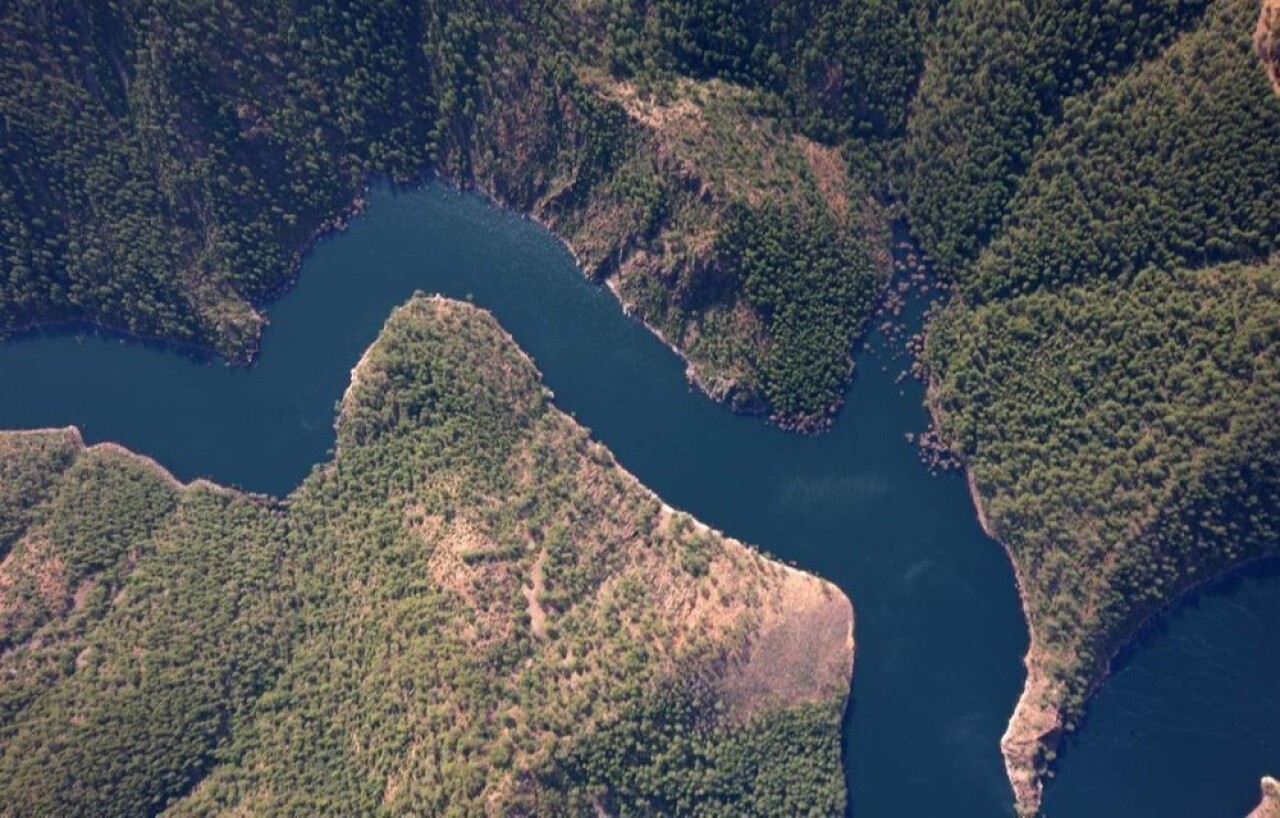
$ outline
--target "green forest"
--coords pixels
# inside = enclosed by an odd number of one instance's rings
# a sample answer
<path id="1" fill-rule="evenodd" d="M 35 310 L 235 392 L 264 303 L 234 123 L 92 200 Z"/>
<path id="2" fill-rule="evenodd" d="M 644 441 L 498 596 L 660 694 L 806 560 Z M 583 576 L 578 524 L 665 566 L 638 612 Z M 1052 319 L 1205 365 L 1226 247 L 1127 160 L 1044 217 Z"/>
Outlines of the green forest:
<path id="1" fill-rule="evenodd" d="M 851 607 L 839 590 L 817 578 L 791 571 L 664 508 L 573 421 L 551 406 L 536 370 L 488 315 L 464 304 L 420 297 L 395 312 L 359 369 L 340 409 L 337 454 L 284 500 L 246 495 L 205 483 L 180 485 L 157 465 L 110 444 L 86 448 L 74 430 L 0 434 L 3 504 L 0 576 L 0 789 L 13 816 L 488 814 L 521 815 L 721 815 L 840 814 L 846 805 L 839 736 L 852 662 Z M 821 644 L 802 685 L 773 685 L 772 657 L 754 648 L 775 627 L 832 618 L 840 638 Z M 746 675 L 759 693 L 747 701 L 731 694 L 732 681 Z"/>
<path id="2" fill-rule="evenodd" d="M 1047 679 L 1037 702 L 1056 711 L 1067 733 L 1076 728 L 1112 657 L 1142 623 L 1191 589 L 1248 562 L 1276 554 L 1280 538 L 1280 445 L 1273 420 L 1280 410 L 1280 176 L 1275 171 L 1274 145 L 1280 144 L 1280 101 L 1250 40 L 1259 10 L 1246 0 L 1218 0 L 1159 54 L 1114 79 L 1065 99 L 1044 129 L 998 219 L 988 223 L 993 238 L 975 254 L 957 232 L 950 245 L 961 293 L 930 326 L 925 357 L 931 376 L 930 398 L 941 432 L 968 467 L 994 533 L 1014 558 L 1037 647 L 1028 660 L 1033 677 Z M 1034 764 L 1041 775 L 1055 758 L 1057 737 L 1045 736 Z"/>
<path id="3" fill-rule="evenodd" d="M 1116 651 L 1141 623 L 1190 589 L 1275 550 L 1279 221 L 1280 91 L 1274 39 L 1256 44 L 1257 0 L 745 0 L 598 0 L 493 4 L 466 0 L 310 0 L 262 5 L 228 0 L 16 0 L 0 12 L 0 338 L 48 324 L 88 324 L 246 362 L 256 354 L 265 303 L 290 284 L 310 243 L 357 212 L 368 176 L 414 182 L 435 173 L 539 219 L 567 242 L 581 268 L 688 357 L 690 377 L 709 395 L 787 427 L 817 432 L 831 423 L 854 371 L 853 349 L 886 291 L 890 222 L 900 220 L 954 297 L 929 323 L 923 360 L 937 429 L 969 471 L 994 533 L 1014 558 L 1039 652 L 1028 661 L 1050 687 L 1037 693 L 1070 732 Z M 259 541 L 285 573 L 210 574 L 208 593 L 183 596 L 201 627 L 278 605 L 285 666 L 251 646 L 182 662 L 233 662 L 234 674 L 173 704 L 199 727 L 171 736 L 139 710 L 138 734 L 110 726 L 180 665 L 145 675 L 119 656 L 99 663 L 122 702 L 85 721 L 99 741 L 133 740 L 147 731 L 177 748 L 151 776 L 121 770 L 119 800 L 205 812 L 240 803 L 283 811 L 356 809 L 385 797 L 392 755 L 415 753 L 409 732 L 357 753 L 334 742 L 392 733 L 331 718 L 327 668 L 376 665 L 347 629 L 392 627 L 357 615 L 368 598 L 407 606 L 416 544 L 389 508 L 427 528 L 449 508 L 497 536 L 495 548 L 458 554 L 460 567 L 511 571 L 493 603 L 517 604 L 532 563 L 507 536 L 528 514 L 492 499 L 509 491 L 493 472 L 549 413 L 528 391 L 462 398 L 433 380 L 432 356 L 388 363 L 388 400 L 371 394 L 347 407 L 338 459 L 285 501 L 230 496 L 207 487 L 178 491 L 112 454 L 53 438 L 26 441 L 0 461 L 0 549 L 33 548 L 60 501 L 76 524 L 58 534 L 58 576 L 32 575 L 9 587 L 2 649 L 24 644 L 21 670 L 6 671 L 4 745 L 42 747 L 50 719 L 98 700 L 74 681 L 40 692 L 79 664 L 99 662 L 87 635 L 150 620 L 117 585 L 194 582 L 180 574 L 136 574 L 149 557 L 189 535 L 212 553 Z M 690 783 L 673 769 L 705 770 L 697 786 L 723 800 L 756 771 L 776 733 L 825 736 L 822 706 L 751 726 L 701 723 L 705 686 L 661 678 L 669 717 L 650 717 L 642 699 L 611 698 L 611 715 L 631 714 L 583 745 L 550 747 L 559 722 L 533 736 L 451 712 L 419 712 L 420 724 L 449 732 L 449 779 L 395 778 L 410 804 L 485 797 L 477 765 L 527 763 L 506 794 L 542 813 L 548 791 L 652 814 L 682 810 Z M 545 519 L 544 595 L 553 610 L 595 586 L 565 522 Z M 49 764 L 9 753 L 0 758 L 0 781 L 27 781 L 47 799 L 90 797 L 55 777 L 79 764 L 74 746 Z M 364 691 L 353 674 L 332 683 L 386 703 L 376 719 L 400 723 L 409 672 L 385 662 Z M 644 756 L 623 770 L 609 762 L 610 741 L 643 743 L 660 734 L 680 759 Z M 457 497 L 433 485 L 435 510 L 405 506 L 422 477 L 408 462 L 455 474 Z M 271 764 L 310 745 L 329 747 L 284 787 Z M 458 600 L 419 576 L 423 621 L 436 621 Z M 580 488 L 543 474 L 521 503 L 564 501 Z M 593 655 L 650 667 L 653 656 L 601 652 L 612 637 L 577 634 Z M 480 423 L 491 451 L 464 466 L 449 445 L 474 439 Z M 474 669 L 449 665 L 432 684 L 479 685 Z M 1052 764 L 1057 736 L 1046 736 L 1034 759 L 1037 779 Z M 772 790 L 748 796 L 766 812 L 793 806 Z M 389 630 L 379 639 L 420 639 L 435 652 L 443 630 L 408 635 Z M 130 508 L 114 531 L 91 510 Z M 493 649 L 487 660 L 508 668 L 526 654 Z M 804 796 L 834 806 L 820 775 Z M 703 566 L 699 546 L 681 545 L 681 564 Z M 291 788 L 335 800 L 286 804 Z M 375 554 L 353 548 L 354 531 L 381 544 Z M 1038 796 L 1018 793 L 1022 812 L 1034 815 Z M 352 581 L 308 585 L 326 570 Z M 234 611 L 216 600 L 253 596 Z M 316 642 L 327 627 L 348 638 Z M 626 514 L 651 518 L 635 499 Z"/>
<path id="4" fill-rule="evenodd" d="M 435 172 L 543 220 L 569 242 L 589 276 L 617 278 L 624 302 L 685 349 L 708 391 L 743 408 L 771 410 L 783 425 L 821 427 L 852 372 L 851 343 L 864 327 L 884 277 L 885 216 L 875 204 L 876 145 L 903 132 L 907 94 L 920 62 L 910 9 L 879 5 L 660 3 L 309 2 L 258 5 L 228 0 L 129 0 L 109 2 L 21 0 L 0 14 L 0 335 L 49 324 L 84 323 L 245 361 L 256 355 L 264 302 L 289 284 L 313 238 L 346 222 L 370 174 L 412 182 Z M 743 209 L 773 224 L 772 212 L 788 211 L 786 253 L 767 271 L 758 252 L 750 263 L 782 288 L 834 294 L 795 300 L 780 317 L 746 295 L 742 241 L 725 237 Z M 851 38 L 883 59 L 855 61 L 843 47 Z M 683 120 L 653 113 L 674 106 L 687 115 Z"/>

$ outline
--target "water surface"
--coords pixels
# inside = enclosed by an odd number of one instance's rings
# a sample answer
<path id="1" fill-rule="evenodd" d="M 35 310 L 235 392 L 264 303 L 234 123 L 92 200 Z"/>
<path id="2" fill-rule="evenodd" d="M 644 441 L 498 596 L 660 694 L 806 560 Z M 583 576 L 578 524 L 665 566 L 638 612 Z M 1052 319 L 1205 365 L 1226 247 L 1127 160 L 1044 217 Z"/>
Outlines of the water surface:
<path id="1" fill-rule="evenodd" d="M 435 183 L 415 192 L 373 191 L 368 213 L 307 257 L 297 288 L 272 306 L 259 363 L 249 369 L 197 363 L 177 355 L 93 335 L 35 337 L 0 347 L 0 429 L 78 424 L 89 442 L 114 440 L 156 458 L 184 480 L 200 476 L 262 492 L 286 494 L 333 445 L 332 414 L 353 366 L 393 308 L 419 289 L 472 300 L 489 309 L 538 363 L 560 407 L 575 414 L 633 472 L 668 501 L 725 531 L 833 580 L 855 600 L 858 656 L 844 743 L 855 818 L 989 818 L 1013 814 L 997 744 L 1023 681 L 1020 661 L 1027 639 L 1005 555 L 978 528 L 961 478 L 929 475 L 904 437 L 925 428 L 919 384 L 896 377 L 904 366 L 884 337 L 873 337 L 838 423 L 828 435 L 808 437 L 781 432 L 757 418 L 738 417 L 688 388 L 678 359 L 641 326 L 623 316 L 608 292 L 585 281 L 562 246 L 537 225 Z M 1280 623 L 1280 583 L 1258 578 L 1187 609 L 1135 653 L 1098 701 L 1047 800 L 1051 818 L 1199 818 L 1242 814 L 1265 770 L 1280 771 L 1276 656 L 1262 647 Z M 1247 737 L 1233 722 L 1246 716 L 1255 728 Z M 912 303 L 907 318 L 918 323 L 921 304 Z"/>

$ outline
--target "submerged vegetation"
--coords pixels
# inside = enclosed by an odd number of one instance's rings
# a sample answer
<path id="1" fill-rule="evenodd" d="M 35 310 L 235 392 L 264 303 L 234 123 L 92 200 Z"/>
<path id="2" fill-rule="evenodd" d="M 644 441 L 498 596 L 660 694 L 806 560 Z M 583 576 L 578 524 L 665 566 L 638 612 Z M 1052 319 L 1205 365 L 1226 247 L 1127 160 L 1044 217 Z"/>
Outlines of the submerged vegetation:
<path id="1" fill-rule="evenodd" d="M 337 454 L 284 501 L 244 495 L 205 483 L 181 486 L 155 464 L 113 446 L 84 447 L 74 430 L 0 435 L 4 491 L 0 605 L 6 642 L 0 665 L 0 786 L 13 815 L 369 814 L 648 815 L 839 814 L 845 806 L 839 734 L 853 657 L 849 601 L 830 584 L 774 563 L 664 506 L 548 400 L 535 369 L 487 314 L 454 302 L 419 297 L 395 312 L 355 375 L 339 414 Z M 774 648 L 800 640 L 804 653 Z"/>

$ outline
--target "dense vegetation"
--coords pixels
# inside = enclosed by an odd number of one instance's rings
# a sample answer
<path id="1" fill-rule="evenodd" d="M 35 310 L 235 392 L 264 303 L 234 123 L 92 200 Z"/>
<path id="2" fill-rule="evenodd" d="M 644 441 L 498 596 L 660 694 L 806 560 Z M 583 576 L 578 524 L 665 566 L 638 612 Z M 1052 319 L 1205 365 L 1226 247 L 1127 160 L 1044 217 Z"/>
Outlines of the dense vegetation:
<path id="1" fill-rule="evenodd" d="M 343 221 L 368 173 L 414 180 L 436 170 L 545 220 L 566 238 L 592 276 L 619 275 L 629 303 L 687 352 L 708 391 L 803 426 L 826 417 L 851 369 L 849 345 L 868 319 L 872 298 L 844 299 L 838 319 L 811 298 L 788 307 L 817 330 L 801 340 L 784 327 L 777 345 L 728 269 L 740 249 L 717 239 L 732 207 L 793 211 L 789 232 L 826 231 L 838 240 L 809 246 L 806 267 L 793 257 L 770 274 L 796 290 L 817 282 L 823 290 L 874 292 L 884 275 L 870 261 L 879 255 L 884 219 L 871 204 L 870 154 L 859 150 L 856 173 L 838 159 L 797 175 L 794 157 L 816 147 L 808 138 L 881 140 L 904 127 L 907 94 L 921 60 L 907 8 L 854 3 L 635 3 L 329 2 L 254 4 L 224 0 L 128 0 L 118 3 L 22 0 L 0 14 L 0 334 L 48 322 L 89 321 L 129 334 L 206 347 L 237 361 L 252 358 L 264 319 L 253 307 L 288 282 L 313 235 Z M 665 106 L 674 99 L 697 116 L 672 132 L 663 118 L 642 118 L 637 105 Z M 880 56 L 874 63 L 850 58 L 850 40 Z M 744 62 L 727 55 L 749 43 L 752 57 Z M 837 211 L 830 190 L 852 203 Z"/>
<path id="2" fill-rule="evenodd" d="M 1280 104 L 1262 74 L 1248 34 L 1257 10 L 1245 2 L 1222 2 L 1212 7 L 1200 29 L 1172 45 L 1159 60 L 1150 62 L 1095 96 L 1068 104 L 1062 122 L 1048 134 L 1010 206 L 1004 229 L 972 270 L 969 293 L 983 300 L 1100 276 L 1124 278 L 1150 264 L 1162 268 L 1207 266 L 1228 259 L 1263 258 L 1280 247 L 1280 174 L 1274 173 L 1274 146 L 1280 143 Z"/>
<path id="3" fill-rule="evenodd" d="M 759 92 L 765 105 L 787 112 L 804 131 L 826 142 L 846 138 L 890 138 L 901 134 L 906 125 L 907 105 L 924 60 L 917 18 L 925 12 L 924 4 L 898 0 L 880 0 L 858 3 L 803 0 L 728 2 L 721 0 L 624 0 L 607 4 L 608 62 L 613 73 L 655 83 L 676 73 L 707 80 L 716 77 Z"/>
<path id="4" fill-rule="evenodd" d="M 594 815 L 598 803 L 627 815 L 838 814 L 845 806 L 839 732 L 852 657 L 849 602 L 827 583 L 786 569 L 664 507 L 548 401 L 535 370 L 488 316 L 463 305 L 422 298 L 396 312 L 362 365 L 341 409 L 337 455 L 285 501 L 248 497 L 206 484 L 180 486 L 153 464 L 114 447 L 84 448 L 73 431 L 2 435 L 7 558 L 0 565 L 0 608 L 8 641 L 0 662 L 0 788 L 14 816 L 265 814 Z M 757 645 L 775 629 L 808 617 L 824 620 L 834 637 L 805 658 L 809 674 L 777 674 Z M 761 694 L 742 702 L 728 691 L 746 673 Z"/>
<path id="5" fill-rule="evenodd" d="M 1094 90 L 1065 99 L 1058 122 L 1040 138 L 987 246 L 973 263 L 957 268 L 962 296 L 935 321 L 927 344 L 934 406 L 942 431 L 968 465 L 992 528 L 1013 554 L 1034 636 L 1026 712 L 1050 713 L 1046 721 L 1027 714 L 1022 729 L 1032 732 L 1034 779 L 1053 758 L 1057 727 L 1073 730 L 1113 654 L 1140 623 L 1188 590 L 1247 561 L 1275 553 L 1280 536 L 1280 445 L 1273 420 L 1280 409 L 1280 271 L 1275 253 L 1280 246 L 1280 176 L 1275 173 L 1274 145 L 1280 144 L 1280 104 L 1250 42 L 1258 7 L 1245 0 L 1219 0 L 1157 57 Z M 1038 793 L 1019 791 L 1024 811 L 1033 813 Z"/>
<path id="6" fill-rule="evenodd" d="M 1158 51 L 1197 19 L 1207 4 L 1202 0 L 1156 0 L 1124 3 L 1107 0 L 997 3 L 990 0 L 961 0 L 947 5 L 926 50 L 929 69 L 923 74 L 902 156 L 903 178 L 914 232 L 925 250 L 943 272 L 956 273 L 975 257 L 1000 224 L 1007 205 L 1031 163 L 1046 127 L 1060 119 L 1067 101 L 1087 93 L 1090 88 Z"/>
<path id="7" fill-rule="evenodd" d="M 566 240 L 582 266 L 688 357 L 690 376 L 713 396 L 803 429 L 827 424 L 853 369 L 849 345 L 865 327 L 885 279 L 890 197 L 939 272 L 957 283 L 958 298 L 932 324 L 926 355 L 938 425 L 969 467 L 995 532 L 1015 555 L 1036 641 L 1028 690 L 1054 717 L 1034 750 L 1034 779 L 1051 759 L 1056 725 L 1074 726 L 1114 649 L 1140 621 L 1190 587 L 1274 548 L 1277 258 L 1280 241 L 1275 16 L 1249 0 L 1001 1 L 989 0 L 610 0 L 510 3 L 311 0 L 260 7 L 230 0 L 21 1 L 0 10 L 0 335 L 40 322 L 90 321 L 132 334 L 200 345 L 237 360 L 251 358 L 263 320 L 253 306 L 288 282 L 308 241 L 343 218 L 370 172 L 411 180 L 437 170 L 544 221 Z M 393 399 L 357 401 L 344 424 L 344 457 L 291 499 L 286 553 L 308 554 L 317 537 L 364 560 L 325 569 L 385 578 L 420 547 L 393 521 L 336 501 L 400 508 L 423 475 L 398 459 L 455 474 L 444 437 L 405 457 L 400 434 L 428 416 L 451 440 L 474 441 L 482 423 L 490 472 L 520 448 L 543 408 L 512 424 L 507 394 L 471 419 L 437 410 L 457 395 L 437 389 L 428 361 L 401 361 Z M 520 756 L 530 773 L 509 791 L 547 810 L 543 787 L 627 809 L 660 811 L 683 802 L 670 757 L 639 757 L 632 771 L 610 765 L 607 742 Z M 12 645 L 75 618 L 67 589 L 91 576 L 115 584 L 174 510 L 121 532 L 100 531 L 65 554 L 69 585 L 50 597 L 35 574 L 12 586 L 25 605 L 3 612 Z M 51 438 L 0 459 L 0 553 L 40 526 L 64 479 L 83 480 L 84 456 Z M 663 736 L 692 770 L 714 757 L 751 770 L 759 744 L 732 751 L 738 726 L 679 717 L 704 690 L 672 685 L 671 719 L 623 720 L 597 737 Z M 281 671 L 323 722 L 329 661 L 362 668 L 362 597 L 343 598 L 328 586 L 298 592 L 348 638 Z M 493 474 L 465 472 L 456 506 L 482 510 L 497 547 L 458 555 L 461 566 L 504 566 L 510 604 L 534 569 L 508 520 L 492 501 L 512 489 Z M 308 743 L 337 740 L 305 719 L 266 756 L 238 749 L 188 804 L 286 797 L 251 776 Z M 543 519 L 541 575 L 550 610 L 595 586 L 557 527 Z M 337 749 L 317 757 L 296 788 L 373 799 L 381 768 L 333 762 Z M 511 734 L 517 749 L 452 724 L 456 770 L 475 771 L 481 742 L 501 760 L 536 740 Z M 405 669 L 387 668 L 358 694 L 387 704 L 379 719 L 400 721 Z M 123 507 L 190 503 L 142 482 L 111 489 Z M 32 679 L 66 674 L 71 648 L 48 649 Z M 680 546 L 680 563 L 702 572 L 707 554 L 691 539 Z M 33 687 L 15 683 L 7 712 L 22 711 Z M 384 547 L 374 556 L 351 545 L 374 529 Z M 426 798 L 478 798 L 428 781 Z M 644 712 L 644 700 L 611 699 L 612 714 Z M 527 654 L 494 649 L 488 660 L 510 668 Z M 367 591 L 397 601 L 406 591 L 394 582 Z M 720 767 L 697 786 L 723 795 Z M 198 772 L 165 773 L 176 789 L 204 773 Z M 458 602 L 432 598 L 425 622 Z M 1018 789 L 1023 811 L 1034 811 L 1034 793 Z"/>
<path id="8" fill-rule="evenodd" d="M 680 688 L 660 687 L 657 693 L 631 706 L 622 719 L 570 749 L 552 765 L 551 780 L 568 795 L 564 813 L 587 812 L 593 798 L 600 800 L 612 816 L 674 815 L 815 816 L 839 815 L 845 798 L 843 781 L 827 774 L 840 750 L 830 737 L 830 722 L 838 717 L 831 703 L 820 703 L 771 713 L 744 726 L 726 725 L 714 717 L 714 699 L 707 690 L 685 682 Z M 769 782 L 744 792 L 741 781 Z M 808 754 L 816 749 L 821 754 L 815 758 Z"/>
<path id="9" fill-rule="evenodd" d="M 1106 661 L 1135 623 L 1186 589 L 1241 561 L 1280 548 L 1280 441 L 1273 421 L 1280 396 L 1280 266 L 1274 263 L 1261 267 L 1227 266 L 1210 270 L 1169 272 L 1150 269 L 1126 283 L 1104 282 L 1027 295 L 972 310 L 951 310 L 939 321 L 930 340 L 943 428 L 970 465 L 992 526 L 1016 556 L 1036 635 L 1051 649 L 1052 674 L 1065 686 L 1063 705 L 1071 722 L 1097 679 L 1096 666 Z"/>

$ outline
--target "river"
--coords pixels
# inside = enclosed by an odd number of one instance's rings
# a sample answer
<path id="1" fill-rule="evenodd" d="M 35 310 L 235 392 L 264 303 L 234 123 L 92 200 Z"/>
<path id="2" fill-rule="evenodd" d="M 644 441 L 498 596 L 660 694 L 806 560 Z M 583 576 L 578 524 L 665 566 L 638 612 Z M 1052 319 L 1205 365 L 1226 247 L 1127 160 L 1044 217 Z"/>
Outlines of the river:
<path id="1" fill-rule="evenodd" d="M 583 279 L 563 246 L 537 224 L 434 182 L 411 192 L 374 188 L 367 212 L 307 256 L 297 287 L 273 305 L 258 364 L 239 369 L 90 333 L 41 335 L 0 346 L 0 429 L 79 425 L 89 443 L 111 439 L 155 458 L 184 480 L 198 477 L 283 496 L 323 459 L 333 443 L 332 414 L 353 366 L 393 308 L 419 289 L 472 300 L 493 312 L 541 368 L 559 406 L 575 415 L 637 476 L 670 503 L 722 530 L 834 581 L 853 599 L 857 614 L 857 658 L 845 744 L 854 818 L 989 818 L 1013 813 L 997 743 L 1020 691 L 1026 635 L 1007 558 L 980 530 L 961 477 L 928 474 L 905 435 L 925 429 L 920 384 L 897 376 L 906 365 L 888 338 L 873 334 L 838 422 L 827 435 L 802 436 L 779 431 L 758 418 L 736 416 L 688 388 L 680 361 L 641 325 L 625 317 L 608 291 Z M 1280 576 L 1251 575 L 1198 597 L 1138 644 L 1094 703 L 1084 729 L 1071 741 L 1045 803 L 1048 818 L 1239 818 L 1256 802 L 1258 777 L 1280 771 L 1280 655 L 1271 639 L 1280 628 Z M 918 326 L 922 303 L 910 301 L 904 317 Z"/>

